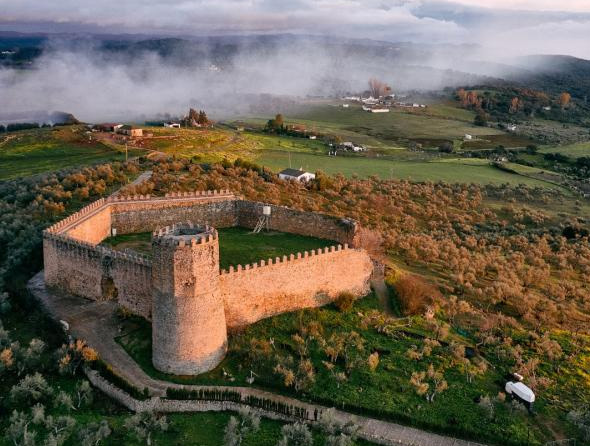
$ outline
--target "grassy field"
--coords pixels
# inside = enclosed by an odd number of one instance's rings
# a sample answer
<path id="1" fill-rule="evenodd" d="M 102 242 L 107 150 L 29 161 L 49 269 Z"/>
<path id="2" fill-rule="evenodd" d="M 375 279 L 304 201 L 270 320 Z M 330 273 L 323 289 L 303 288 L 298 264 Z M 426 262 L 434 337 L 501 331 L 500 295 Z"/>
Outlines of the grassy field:
<path id="1" fill-rule="evenodd" d="M 327 129 L 335 129 L 352 131 L 361 135 L 366 135 L 389 143 L 407 140 L 413 140 L 427 144 L 435 144 L 440 141 L 447 140 L 462 139 L 466 133 L 478 136 L 504 134 L 499 130 L 474 126 L 469 120 L 469 113 L 443 104 L 423 109 L 391 109 L 391 113 L 375 114 L 364 112 L 360 106 L 352 105 L 347 109 L 339 107 L 325 106 L 312 108 L 307 111 L 289 118 L 308 125 L 316 126 L 318 130 Z"/>
<path id="2" fill-rule="evenodd" d="M 540 148 L 539 152 L 544 153 L 559 153 L 567 156 L 573 158 L 586 157 L 590 156 L 590 141 L 586 142 L 583 142 L 560 146 L 545 146 Z"/>
<path id="3" fill-rule="evenodd" d="M 271 258 L 281 257 L 289 254 L 317 249 L 338 244 L 336 242 L 293 234 L 274 231 L 252 234 L 251 230 L 237 227 L 231 228 L 219 228 L 220 267 L 225 270 L 231 265 L 244 265 Z M 105 240 L 105 244 L 120 250 L 131 249 L 144 254 L 151 254 L 151 233 L 140 233 L 115 236 Z"/>
<path id="4" fill-rule="evenodd" d="M 256 157 L 259 152 L 268 149 L 276 149 L 287 148 L 293 151 L 308 152 L 325 151 L 324 143 L 303 138 L 288 137 L 248 132 L 239 132 L 226 128 L 198 129 L 169 129 L 150 127 L 145 132 L 153 133 L 154 138 L 142 140 L 142 147 L 175 156 L 182 157 L 197 157 L 206 162 L 221 161 L 224 157 L 232 161 L 237 158 L 250 159 Z"/>
<path id="5" fill-rule="evenodd" d="M 376 158 L 354 157 L 334 157 L 302 153 L 290 153 L 291 165 L 295 168 L 302 168 L 313 172 L 321 170 L 329 174 L 341 173 L 348 177 L 355 175 L 362 177 L 376 175 L 384 179 L 394 178 L 399 179 L 410 179 L 416 181 L 446 181 L 452 183 L 475 183 L 484 184 L 493 183 L 526 184 L 532 186 L 557 187 L 548 182 L 502 171 L 491 166 L 487 160 L 470 158 L 446 158 L 435 161 L 422 162 L 418 161 L 395 161 Z M 282 151 L 265 151 L 256 159 L 257 163 L 273 170 L 278 171 L 289 166 L 289 153 Z"/>
<path id="6" fill-rule="evenodd" d="M 95 141 L 89 143 L 82 126 L 66 126 L 52 129 L 47 128 L 15 132 L 0 136 L 0 180 L 9 179 L 71 167 L 125 159 L 125 154 L 111 147 Z M 135 155 L 139 152 L 131 150 L 129 156 Z"/>
<path id="7" fill-rule="evenodd" d="M 273 359 L 264 356 L 258 357 L 251 350 L 250 340 L 274 340 L 273 356 L 278 355 L 296 355 L 297 349 L 292 336 L 304 327 L 316 326 L 326 341 L 334 333 L 359 333 L 363 340 L 363 349 L 353 361 L 356 365 L 347 371 L 347 379 L 338 381 L 333 376 L 346 368 L 344 359 L 337 360 L 333 369 L 325 366 L 325 355 L 313 340 L 307 345 L 307 354 L 315 366 L 315 380 L 307 390 L 296 394 L 298 398 L 320 401 L 328 404 L 450 433 L 460 433 L 489 443 L 506 444 L 508 439 L 538 444 L 545 436 L 543 409 L 544 403 L 540 400 L 538 408 L 540 415 L 532 417 L 521 411 L 513 411 L 508 404 L 498 406 L 494 421 L 489 420 L 475 402 L 480 395 L 495 396 L 502 388 L 502 369 L 491 368 L 482 376 L 468 382 L 463 372 L 450 366 L 448 360 L 434 352 L 423 365 L 406 356 L 407 350 L 421 344 L 424 336 L 431 336 L 422 326 L 420 319 L 400 321 L 393 335 L 383 334 L 361 323 L 365 315 L 380 308 L 376 296 L 370 295 L 358 301 L 350 312 L 342 313 L 331 306 L 286 314 L 263 320 L 230 337 L 229 355 L 214 371 L 195 377 L 170 376 L 156 371 L 151 364 L 151 328 L 149 323 L 138 319 L 130 319 L 124 324 L 123 335 L 117 339 L 151 377 L 187 384 L 217 384 L 246 386 L 251 367 L 256 374 L 255 386 L 288 393 L 293 391 L 284 387 L 280 377 L 273 373 Z M 449 388 L 430 404 L 417 395 L 409 383 L 411 371 L 427 366 L 429 362 L 444 369 Z M 378 352 L 380 361 L 376 371 L 369 371 L 365 361 L 370 352 Z M 470 346 L 470 340 L 453 333 L 452 339 Z"/>

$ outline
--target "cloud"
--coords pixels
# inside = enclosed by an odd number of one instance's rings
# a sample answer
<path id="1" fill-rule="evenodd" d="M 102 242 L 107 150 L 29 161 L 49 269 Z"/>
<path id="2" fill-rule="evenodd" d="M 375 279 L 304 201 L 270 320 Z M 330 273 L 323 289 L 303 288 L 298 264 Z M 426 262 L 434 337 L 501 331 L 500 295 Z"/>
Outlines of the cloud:
<path id="1" fill-rule="evenodd" d="M 34 0 L 2 0 L 2 14 L 0 18 L 0 30 L 27 30 L 106 33 L 139 33 L 155 35 L 185 35 L 289 33 L 418 42 L 484 43 L 496 48 L 493 35 L 503 42 L 516 28 L 518 40 L 511 42 L 524 52 L 543 48 L 543 41 L 560 53 L 587 55 L 580 47 L 584 38 L 588 42 L 588 34 L 581 29 L 590 22 L 590 0 L 454 0 L 290 0 L 144 0 L 61 0 L 57 2 Z M 538 34 L 534 43 L 522 36 L 548 30 L 557 40 L 550 40 L 548 36 Z"/>

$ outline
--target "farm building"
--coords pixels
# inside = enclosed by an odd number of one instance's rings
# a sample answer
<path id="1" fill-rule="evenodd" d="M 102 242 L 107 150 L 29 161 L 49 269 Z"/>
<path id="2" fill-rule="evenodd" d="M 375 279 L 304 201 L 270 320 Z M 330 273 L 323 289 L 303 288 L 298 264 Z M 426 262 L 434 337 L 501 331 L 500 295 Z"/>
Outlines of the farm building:
<path id="1" fill-rule="evenodd" d="M 363 110 L 372 113 L 387 113 L 391 110 L 389 108 L 381 106 L 371 106 L 373 107 L 366 106 L 362 106 Z"/>
<path id="2" fill-rule="evenodd" d="M 315 174 L 308 172 L 301 170 L 303 169 L 296 170 L 298 169 L 287 168 L 282 171 L 278 174 L 279 178 L 285 180 L 293 180 L 301 182 L 311 181 L 309 180 L 315 179 Z"/>
<path id="3" fill-rule="evenodd" d="M 114 132 L 123 126 L 123 124 L 113 123 L 103 123 L 95 125 L 95 128 L 100 131 L 107 132 Z"/>
<path id="4" fill-rule="evenodd" d="M 165 122 L 164 125 L 164 127 L 169 128 L 179 128 L 181 127 L 180 123 L 172 122 Z"/>
<path id="5" fill-rule="evenodd" d="M 128 125 L 124 125 L 117 129 L 117 133 L 133 137 L 139 137 L 143 136 L 143 130 L 140 128 L 134 126 Z"/>
<path id="6" fill-rule="evenodd" d="M 354 152 L 361 152 L 366 150 L 366 148 L 362 146 L 358 145 L 353 144 L 355 143 L 349 142 L 344 142 L 341 144 L 341 148 L 346 151 L 350 150 Z"/>

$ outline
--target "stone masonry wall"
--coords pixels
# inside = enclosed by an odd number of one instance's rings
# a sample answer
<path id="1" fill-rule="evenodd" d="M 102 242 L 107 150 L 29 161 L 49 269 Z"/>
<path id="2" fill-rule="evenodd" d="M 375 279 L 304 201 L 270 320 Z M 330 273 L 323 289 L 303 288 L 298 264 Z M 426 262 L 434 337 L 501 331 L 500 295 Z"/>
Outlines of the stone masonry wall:
<path id="1" fill-rule="evenodd" d="M 230 267 L 229 271 L 223 270 L 220 276 L 220 285 L 225 307 L 227 326 L 231 328 L 243 326 L 280 313 L 306 308 L 322 306 L 332 301 L 343 291 L 349 291 L 356 295 L 363 295 L 369 292 L 369 282 L 373 267 L 370 257 L 364 250 L 338 246 L 315 251 L 294 254 L 246 266 Z"/>
<path id="2" fill-rule="evenodd" d="M 111 206 L 105 206 L 82 218 L 78 222 L 65 232 L 68 236 L 78 240 L 93 244 L 98 244 L 111 234 Z"/>
<path id="3" fill-rule="evenodd" d="M 81 296 L 93 300 L 102 300 L 117 299 L 120 304 L 136 314 L 149 318 L 151 314 L 151 261 L 144 256 L 128 254 L 103 247 L 76 241 L 60 235 L 45 235 L 43 243 L 44 247 L 45 281 L 48 286 L 60 289 L 70 294 Z"/>
<path id="4" fill-rule="evenodd" d="M 207 223 L 219 227 L 235 226 L 254 227 L 262 212 L 262 203 L 239 200 L 228 191 L 175 193 L 162 197 L 141 196 L 101 199 L 44 231 L 44 258 L 46 283 L 70 293 L 95 300 L 114 299 L 134 313 L 150 319 L 152 304 L 152 262 L 145 257 L 127 254 L 98 245 L 115 228 L 119 234 L 144 231 L 189 220 L 199 224 Z M 349 249 L 319 254 L 315 252 L 293 255 L 291 260 L 286 258 L 264 261 L 254 266 L 237 267 L 220 275 L 220 284 L 229 326 L 233 327 L 246 324 L 281 312 L 323 305 L 345 289 L 360 295 L 368 291 L 368 279 L 371 269 L 369 257 L 364 251 Z M 359 231 L 356 222 L 316 213 L 307 213 L 280 206 L 272 206 L 270 229 L 329 239 L 354 246 Z"/>
<path id="5" fill-rule="evenodd" d="M 269 205 L 271 208 L 270 225 L 270 229 L 332 240 L 355 247 L 355 235 L 357 231 L 358 225 L 355 221 L 331 216 L 319 213 L 300 211 L 283 206 Z M 248 228 L 254 228 L 258 220 L 262 214 L 262 208 L 265 204 L 257 202 L 247 201 L 237 201 L 237 225 Z"/>
<path id="6" fill-rule="evenodd" d="M 112 203 L 112 227 L 116 229 L 118 234 L 122 234 L 153 231 L 158 228 L 188 221 L 200 224 L 208 224 L 215 227 L 228 227 L 235 226 L 237 222 L 236 211 L 236 199 L 232 194 L 226 193 L 198 196 L 198 201 L 193 197 L 182 194 L 169 194 L 163 199 L 141 200 L 123 200 Z"/>

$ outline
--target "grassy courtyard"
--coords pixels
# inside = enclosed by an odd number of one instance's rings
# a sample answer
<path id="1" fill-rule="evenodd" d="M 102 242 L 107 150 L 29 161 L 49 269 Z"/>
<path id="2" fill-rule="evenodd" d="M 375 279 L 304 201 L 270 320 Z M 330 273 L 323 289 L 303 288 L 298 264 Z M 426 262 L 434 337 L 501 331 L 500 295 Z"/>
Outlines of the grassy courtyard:
<path id="1" fill-rule="evenodd" d="M 287 233 L 272 231 L 253 234 L 250 229 L 238 227 L 219 228 L 220 267 L 225 270 L 231 265 L 242 265 L 249 264 L 259 261 L 299 252 L 322 248 L 338 244 L 333 241 Z M 151 254 L 151 232 L 121 235 L 109 238 L 102 242 L 118 250 L 130 249 L 146 255 Z"/>

